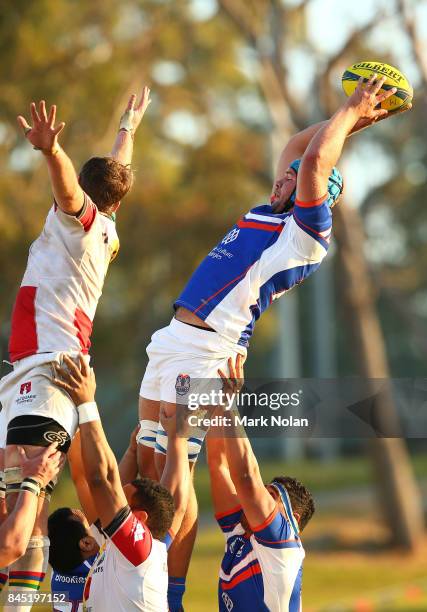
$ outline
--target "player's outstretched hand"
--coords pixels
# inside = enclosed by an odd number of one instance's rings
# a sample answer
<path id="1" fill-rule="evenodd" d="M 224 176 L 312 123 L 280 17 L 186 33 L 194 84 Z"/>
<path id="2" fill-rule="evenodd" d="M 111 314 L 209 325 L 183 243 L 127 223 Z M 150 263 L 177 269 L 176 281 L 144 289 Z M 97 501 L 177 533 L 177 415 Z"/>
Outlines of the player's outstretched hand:
<path id="1" fill-rule="evenodd" d="M 231 356 L 228 360 L 228 367 L 229 371 L 228 375 L 224 373 L 220 368 L 218 372 L 223 381 L 223 389 L 224 393 L 230 396 L 233 394 L 238 394 L 242 388 L 244 383 L 244 376 L 243 363 L 244 361 L 242 355 L 238 354 L 236 358 L 234 364 Z"/>
<path id="2" fill-rule="evenodd" d="M 21 461 L 22 474 L 24 478 L 31 477 L 38 481 L 43 488 L 51 481 L 55 479 L 62 468 L 66 458 L 65 454 L 57 450 L 58 443 L 56 442 L 48 447 L 39 451 L 35 456 L 28 457 L 23 447 L 18 447 L 18 451 L 20 455 Z"/>
<path id="3" fill-rule="evenodd" d="M 77 364 L 69 357 L 65 354 L 63 359 L 64 365 L 61 367 L 54 365 L 55 375 L 53 382 L 68 393 L 75 404 L 77 406 L 87 402 L 92 402 L 95 400 L 96 382 L 94 371 L 89 366 L 84 356 L 80 353 L 79 358 L 79 363 Z"/>
<path id="4" fill-rule="evenodd" d="M 132 94 L 130 98 L 126 109 L 120 120 L 120 129 L 126 129 L 134 133 L 137 129 L 141 121 L 148 106 L 151 102 L 150 95 L 150 90 L 146 85 L 143 89 L 139 102 L 136 104 L 137 97 L 136 94 Z"/>
<path id="5" fill-rule="evenodd" d="M 63 129 L 66 123 L 60 122 L 55 128 L 56 112 L 56 106 L 53 104 L 47 116 L 45 100 L 39 102 L 39 109 L 37 112 L 36 104 L 32 101 L 30 108 L 33 126 L 30 126 L 25 118 L 21 115 L 17 117 L 18 123 L 23 130 L 25 136 L 35 149 L 40 150 L 47 155 L 54 154 L 58 147 L 58 135 Z"/>
<path id="6" fill-rule="evenodd" d="M 351 107 L 356 111 L 360 118 L 371 123 L 386 118 L 389 114 L 387 110 L 378 107 L 382 102 L 392 96 L 398 90 L 394 87 L 389 90 L 379 93 L 386 79 L 385 77 L 378 78 L 378 74 L 373 74 L 364 86 L 363 76 L 359 80 L 358 85 L 353 94 L 346 100 L 346 105 Z"/>

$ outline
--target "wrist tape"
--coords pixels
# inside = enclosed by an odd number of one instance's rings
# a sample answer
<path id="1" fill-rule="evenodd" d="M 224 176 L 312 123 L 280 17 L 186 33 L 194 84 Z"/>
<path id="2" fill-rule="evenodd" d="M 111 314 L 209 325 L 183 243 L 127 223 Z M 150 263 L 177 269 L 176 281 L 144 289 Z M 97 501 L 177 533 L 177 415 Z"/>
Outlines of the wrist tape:
<path id="1" fill-rule="evenodd" d="M 20 491 L 28 491 L 34 494 L 38 497 L 40 494 L 41 488 L 40 483 L 36 480 L 30 477 L 27 477 L 22 480 L 20 487 Z"/>
<path id="2" fill-rule="evenodd" d="M 86 402 L 81 404 L 77 407 L 77 411 L 79 416 L 79 425 L 90 422 L 96 421 L 100 421 L 100 417 L 96 402 Z"/>

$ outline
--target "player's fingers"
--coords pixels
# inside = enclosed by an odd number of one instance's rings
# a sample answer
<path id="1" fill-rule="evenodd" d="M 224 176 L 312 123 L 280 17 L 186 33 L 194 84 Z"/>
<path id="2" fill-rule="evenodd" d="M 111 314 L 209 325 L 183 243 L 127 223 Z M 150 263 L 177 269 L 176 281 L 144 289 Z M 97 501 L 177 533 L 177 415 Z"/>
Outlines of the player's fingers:
<path id="1" fill-rule="evenodd" d="M 228 360 L 229 374 L 229 378 L 233 380 L 234 382 L 236 379 L 236 374 L 235 367 L 233 361 L 231 357 L 229 357 Z"/>
<path id="2" fill-rule="evenodd" d="M 77 381 L 81 380 L 82 376 L 81 373 L 80 368 L 68 355 L 64 355 L 63 360 L 65 364 L 66 364 L 69 371 L 69 375 Z"/>
<path id="3" fill-rule="evenodd" d="M 384 109 L 378 109 L 375 114 L 375 120 L 376 122 L 387 117 L 389 113 L 388 110 Z"/>
<path id="4" fill-rule="evenodd" d="M 143 90 L 143 91 L 140 102 L 138 106 L 140 108 L 144 106 L 149 106 L 147 105 L 151 103 L 150 95 L 151 91 L 149 87 L 145 86 Z"/>
<path id="5" fill-rule="evenodd" d="M 73 379 L 72 375 L 69 369 L 65 368 L 66 367 L 59 366 L 55 363 L 53 367 L 56 377 L 65 382 L 71 382 Z M 64 363 L 66 363 L 65 360 L 64 358 Z"/>
<path id="6" fill-rule="evenodd" d="M 67 392 L 67 393 L 71 394 L 73 390 L 72 386 L 62 380 L 58 378 L 53 378 L 52 380 L 55 385 L 61 388 Z"/>
<path id="7" fill-rule="evenodd" d="M 57 454 L 59 455 L 59 451 L 57 450 L 58 446 L 58 442 L 53 442 L 44 450 L 43 455 L 54 460 Z"/>
<path id="8" fill-rule="evenodd" d="M 218 373 L 221 378 L 224 382 L 228 381 L 228 378 L 224 372 L 220 369 L 218 369 Z"/>
<path id="9" fill-rule="evenodd" d="M 33 122 L 35 124 L 40 122 L 40 118 L 37 112 L 35 103 L 33 101 L 30 106 L 30 110 Z"/>
<path id="10" fill-rule="evenodd" d="M 45 100 L 41 100 L 39 104 L 39 114 L 41 118 L 44 122 L 48 122 L 47 121 L 46 107 Z"/>
<path id="11" fill-rule="evenodd" d="M 378 103 L 380 103 L 387 99 L 396 93 L 397 89 L 398 88 L 394 87 L 389 90 L 381 92 L 382 93 L 377 94 L 376 98 Z"/>
<path id="12" fill-rule="evenodd" d="M 377 73 L 372 73 L 367 82 L 367 88 L 370 88 L 377 79 L 378 77 Z"/>
<path id="13" fill-rule="evenodd" d="M 375 81 L 372 85 L 371 92 L 372 93 L 376 95 L 381 89 L 386 80 L 386 77 L 381 77 L 380 79 Z"/>
<path id="14" fill-rule="evenodd" d="M 79 360 L 80 370 L 84 378 L 91 374 L 90 373 L 90 369 L 88 365 L 87 360 L 81 352 L 79 355 Z"/>
<path id="15" fill-rule="evenodd" d="M 25 449 L 21 446 L 17 446 L 17 449 L 20 456 L 22 460 L 26 460 L 28 458 Z"/>
<path id="16" fill-rule="evenodd" d="M 53 130 L 54 135 L 59 135 L 59 133 L 63 130 L 65 126 L 65 122 L 60 122 L 57 127 Z"/>
<path id="17" fill-rule="evenodd" d="M 134 105 L 136 100 L 136 94 L 132 94 L 129 99 L 126 111 L 129 111 L 134 109 Z"/>
<path id="18" fill-rule="evenodd" d="M 48 123 L 50 128 L 53 128 L 56 118 L 56 105 L 52 105 L 49 114 L 48 119 Z"/>
<path id="19" fill-rule="evenodd" d="M 17 119 L 17 121 L 19 125 L 24 131 L 24 134 L 27 130 L 31 130 L 31 126 L 28 123 L 26 119 L 22 116 L 18 116 Z"/>

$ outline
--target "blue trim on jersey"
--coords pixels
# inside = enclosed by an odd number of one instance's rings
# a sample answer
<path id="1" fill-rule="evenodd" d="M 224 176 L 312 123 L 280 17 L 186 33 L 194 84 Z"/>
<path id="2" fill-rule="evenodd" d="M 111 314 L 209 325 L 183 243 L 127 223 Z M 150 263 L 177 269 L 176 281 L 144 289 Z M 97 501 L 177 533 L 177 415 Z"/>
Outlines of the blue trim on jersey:
<path id="1" fill-rule="evenodd" d="M 215 517 L 219 525 L 223 532 L 227 533 L 233 530 L 240 522 L 242 517 L 243 511 L 241 507 L 237 507 L 239 508 L 229 510 L 229 512 L 220 514 Z"/>
<path id="2" fill-rule="evenodd" d="M 289 610 L 292 611 L 299 612 L 301 607 L 300 605 L 301 601 L 302 587 L 302 580 L 303 566 L 302 563 L 295 581 L 294 585 L 290 599 L 289 606 Z"/>
<path id="3" fill-rule="evenodd" d="M 88 559 L 69 573 L 61 573 L 54 570 L 52 573 L 51 582 L 51 589 L 52 593 L 67 593 L 68 597 L 67 601 L 77 605 L 83 601 L 83 595 L 85 582 L 88 574 L 97 556 L 95 555 Z"/>
<path id="4" fill-rule="evenodd" d="M 279 272 L 266 281 L 259 290 L 259 295 L 255 304 L 248 304 L 250 291 L 258 290 L 257 282 L 249 282 L 247 275 L 251 273 L 251 269 L 261 258 L 264 252 L 276 243 L 287 226 L 292 216 L 297 226 L 327 250 L 329 245 L 328 241 L 332 218 L 330 209 L 326 201 L 318 205 L 307 207 L 295 205 L 292 213 L 274 214 L 270 205 L 262 205 L 254 208 L 235 224 L 222 240 L 211 251 L 195 271 L 181 294 L 174 304 L 175 308 L 183 306 L 205 321 L 228 295 L 242 283 L 244 293 L 233 307 L 240 310 L 241 329 L 234 328 L 232 334 L 239 345 L 248 346 L 257 319 L 270 304 L 275 293 L 281 293 L 302 281 L 320 265 L 322 254 L 317 255 L 318 261 Z M 299 253 L 301 263 L 311 259 L 310 254 Z M 284 266 L 286 258 L 286 239 L 285 237 L 283 256 Z M 294 225 L 289 231 L 297 231 Z"/>

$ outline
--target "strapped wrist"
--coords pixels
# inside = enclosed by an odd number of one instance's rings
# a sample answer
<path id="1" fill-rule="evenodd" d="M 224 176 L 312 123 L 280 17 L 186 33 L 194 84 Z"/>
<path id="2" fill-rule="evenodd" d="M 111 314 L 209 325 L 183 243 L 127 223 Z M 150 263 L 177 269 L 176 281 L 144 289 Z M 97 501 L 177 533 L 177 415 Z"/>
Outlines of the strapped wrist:
<path id="1" fill-rule="evenodd" d="M 96 402 L 92 401 L 90 402 L 86 402 L 81 404 L 77 407 L 77 411 L 79 416 L 79 425 L 90 422 L 96 421 L 100 421 L 100 417 Z"/>
<path id="2" fill-rule="evenodd" d="M 40 495 L 41 489 L 41 485 L 39 481 L 32 477 L 27 477 L 22 480 L 20 487 L 20 490 L 23 491 L 31 492 L 32 493 L 38 497 Z"/>
<path id="3" fill-rule="evenodd" d="M 134 111 L 132 110 L 128 110 L 123 114 L 120 120 L 119 127 L 119 131 L 123 130 L 129 132 L 132 137 L 133 137 L 134 132 L 134 128 L 132 122 Z"/>

